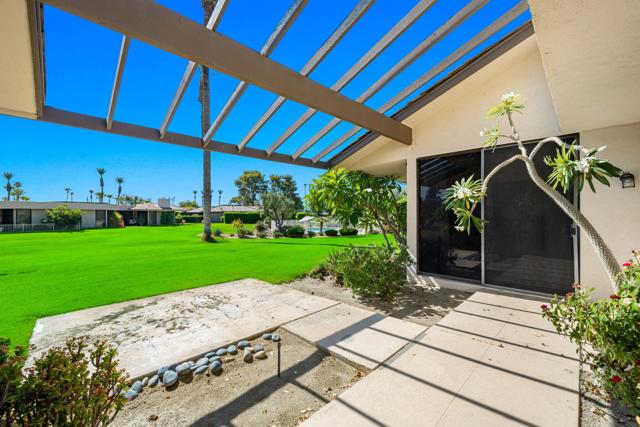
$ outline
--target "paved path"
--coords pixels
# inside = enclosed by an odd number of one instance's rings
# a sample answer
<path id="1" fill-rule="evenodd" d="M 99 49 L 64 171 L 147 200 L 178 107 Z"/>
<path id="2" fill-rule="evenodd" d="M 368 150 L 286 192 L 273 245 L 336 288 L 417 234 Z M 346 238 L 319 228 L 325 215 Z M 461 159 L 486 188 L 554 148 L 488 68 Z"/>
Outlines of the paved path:
<path id="1" fill-rule="evenodd" d="M 540 317 L 539 302 L 521 298 L 477 292 L 438 323 L 403 348 L 399 353 L 320 410 L 304 423 L 305 427 L 435 426 L 444 427 L 462 426 L 487 427 L 518 426 L 577 427 L 579 414 L 578 366 L 573 345 L 553 332 L 551 325 Z"/>
<path id="2" fill-rule="evenodd" d="M 88 309 L 40 319 L 36 323 L 31 340 L 34 351 L 30 351 L 30 357 L 35 357 L 52 346 L 60 345 L 70 336 L 88 335 L 93 338 L 105 338 L 117 346 L 121 364 L 133 378 L 145 375 L 164 365 L 192 359 L 207 352 L 243 339 L 258 336 L 283 324 L 337 304 L 337 302 L 251 279 L 237 281 Z"/>

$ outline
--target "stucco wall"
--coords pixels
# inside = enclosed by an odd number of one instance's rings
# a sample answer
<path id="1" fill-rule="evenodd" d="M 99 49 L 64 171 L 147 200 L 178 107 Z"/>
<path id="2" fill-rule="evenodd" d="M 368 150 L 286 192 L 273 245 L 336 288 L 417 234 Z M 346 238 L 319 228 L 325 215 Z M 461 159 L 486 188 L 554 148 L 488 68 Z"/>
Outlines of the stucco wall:
<path id="1" fill-rule="evenodd" d="M 620 168 L 630 171 L 636 178 L 636 188 L 623 189 L 619 180 L 615 179 L 611 182 L 611 188 L 596 184 L 596 194 L 586 188 L 581 194 L 581 210 L 605 239 L 619 262 L 623 262 L 631 256 L 631 251 L 640 247 L 640 122 L 636 124 L 606 128 L 581 133 L 581 143 L 587 147 L 608 146 L 602 155 Z M 611 292 L 606 274 L 587 239 L 581 238 L 581 282 L 585 285 L 596 288 L 599 296 L 606 296 Z"/>
<path id="2" fill-rule="evenodd" d="M 81 227 L 84 228 L 93 228 L 96 226 L 96 222 L 95 210 L 83 210 L 81 222 Z"/>
<path id="3" fill-rule="evenodd" d="M 31 220 L 32 224 L 41 224 L 43 219 L 47 218 L 47 215 L 45 210 L 39 209 L 32 209 L 31 212 Z"/>
<path id="4" fill-rule="evenodd" d="M 414 129 L 414 145 L 407 146 L 380 138 L 343 162 L 342 166 L 374 173 L 389 169 L 390 165 L 398 165 L 395 174 L 406 177 L 408 198 L 408 241 L 411 252 L 417 254 L 417 202 L 416 167 L 418 158 L 478 148 L 483 140 L 479 135 L 479 130 L 491 125 L 484 115 L 487 109 L 496 104 L 504 93 L 514 91 L 522 94 L 527 104 L 525 115 L 516 117 L 522 139 L 529 140 L 561 133 L 535 37 L 532 36 L 404 121 Z M 619 260 L 625 260 L 640 241 L 640 181 L 637 189 L 622 190 L 619 181 L 614 180 L 611 188 L 600 187 L 594 196 L 588 189 L 581 194 L 581 208 L 608 241 Z M 621 167 L 629 170 L 640 178 L 640 152 L 637 148 L 640 141 L 640 124 L 581 132 L 581 143 L 590 146 L 609 145 L 606 156 Z M 581 242 L 581 280 L 585 285 L 596 287 L 601 297 L 611 292 L 605 273 L 588 242 L 583 238 Z"/>

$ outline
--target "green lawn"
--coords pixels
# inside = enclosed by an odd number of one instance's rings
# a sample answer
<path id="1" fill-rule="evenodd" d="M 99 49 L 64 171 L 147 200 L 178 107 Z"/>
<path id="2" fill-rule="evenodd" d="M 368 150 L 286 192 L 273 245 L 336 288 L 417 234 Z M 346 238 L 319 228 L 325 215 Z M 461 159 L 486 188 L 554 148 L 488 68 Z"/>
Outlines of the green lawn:
<path id="1" fill-rule="evenodd" d="M 130 227 L 123 229 L 86 230 L 74 232 L 11 234 L 0 235 L 0 336 L 9 337 L 14 344 L 27 345 L 36 318 L 185 289 L 251 277 L 273 283 L 288 281 L 318 265 L 331 251 L 349 244 L 363 244 L 382 241 L 379 235 L 366 236 L 304 239 L 225 239 L 218 243 L 199 242 L 200 224 L 175 227 Z"/>

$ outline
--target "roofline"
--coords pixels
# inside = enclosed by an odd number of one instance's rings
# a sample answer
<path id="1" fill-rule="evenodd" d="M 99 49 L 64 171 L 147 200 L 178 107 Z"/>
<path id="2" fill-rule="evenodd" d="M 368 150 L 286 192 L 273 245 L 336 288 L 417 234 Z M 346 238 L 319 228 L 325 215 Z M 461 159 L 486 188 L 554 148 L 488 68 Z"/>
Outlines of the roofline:
<path id="1" fill-rule="evenodd" d="M 390 117 L 400 121 L 406 119 L 466 79 L 492 62 L 499 57 L 530 37 L 535 34 L 532 21 L 528 21 L 462 65 L 442 80 L 423 92 L 418 97 Z M 378 138 L 380 134 L 369 131 L 327 161 L 331 167 L 336 166 Z"/>

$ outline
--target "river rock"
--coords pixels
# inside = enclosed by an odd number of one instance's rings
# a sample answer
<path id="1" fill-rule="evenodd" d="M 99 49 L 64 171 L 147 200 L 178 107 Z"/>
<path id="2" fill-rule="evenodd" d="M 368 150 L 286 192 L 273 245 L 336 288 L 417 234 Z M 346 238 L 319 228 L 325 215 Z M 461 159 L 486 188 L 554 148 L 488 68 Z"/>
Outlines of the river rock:
<path id="1" fill-rule="evenodd" d="M 227 353 L 231 355 L 233 355 L 237 354 L 238 350 L 238 348 L 234 345 L 232 345 L 227 348 Z"/>
<path id="2" fill-rule="evenodd" d="M 197 375 L 204 373 L 208 368 L 208 365 L 200 365 L 202 366 L 198 366 L 194 371 L 194 374 Z"/>
<path id="3" fill-rule="evenodd" d="M 138 393 L 138 394 L 142 392 L 143 388 L 142 382 L 138 380 L 139 381 L 135 381 L 131 387 L 131 389 Z"/>
<path id="4" fill-rule="evenodd" d="M 253 362 L 253 354 L 251 350 L 251 348 L 245 348 L 244 351 L 243 358 L 244 362 L 249 363 Z"/>
<path id="5" fill-rule="evenodd" d="M 204 365 L 206 365 L 209 363 L 209 359 L 206 357 L 202 357 L 196 361 L 195 365 L 194 365 L 196 369 Z"/>
<path id="6" fill-rule="evenodd" d="M 158 384 L 159 380 L 159 376 L 157 375 L 155 375 L 151 377 L 148 382 L 148 387 L 154 387 Z"/>
<path id="7" fill-rule="evenodd" d="M 257 359 L 266 359 L 267 357 L 267 353 L 263 350 L 256 352 L 255 357 Z"/>
<path id="8" fill-rule="evenodd" d="M 262 351 L 264 351 L 264 347 L 261 345 L 256 345 L 254 348 L 254 350 L 256 353 Z"/>
<path id="9" fill-rule="evenodd" d="M 272 337 L 272 341 L 275 342 L 280 342 L 281 340 L 281 336 L 277 334 L 273 334 Z"/>
<path id="10" fill-rule="evenodd" d="M 249 346 L 250 344 L 251 343 L 247 340 L 242 340 L 237 343 L 237 347 L 240 349 L 243 349 Z"/>
<path id="11" fill-rule="evenodd" d="M 148 385 L 149 377 L 144 377 L 144 379 L 142 381 L 142 386 L 145 387 Z"/>
<path id="12" fill-rule="evenodd" d="M 169 370 L 170 370 L 169 366 L 162 366 L 157 372 L 158 377 L 161 379 L 163 378 L 164 373 L 165 373 Z"/>
<path id="13" fill-rule="evenodd" d="M 137 393 L 134 389 L 130 389 L 125 392 L 124 397 L 129 400 L 132 400 L 138 397 L 138 391 Z"/>
<path id="14" fill-rule="evenodd" d="M 221 357 L 219 356 L 214 356 L 210 358 L 209 357 L 209 362 L 212 363 L 216 361 L 221 361 Z"/>
<path id="15" fill-rule="evenodd" d="M 216 351 L 216 353 L 217 356 L 222 356 L 226 355 L 227 351 L 227 349 L 226 348 L 222 348 Z"/>
<path id="16" fill-rule="evenodd" d="M 163 379 L 163 385 L 166 387 L 170 387 L 176 383 L 178 379 L 178 374 L 174 371 L 168 371 L 164 374 Z"/>
<path id="17" fill-rule="evenodd" d="M 266 333 L 262 335 L 262 339 L 267 340 L 271 340 L 272 338 L 272 334 L 270 333 Z"/>
<path id="18" fill-rule="evenodd" d="M 209 367 L 211 373 L 216 374 L 222 371 L 222 363 L 219 361 L 213 361 Z"/>
<path id="19" fill-rule="evenodd" d="M 204 357 L 208 358 L 209 359 L 215 356 L 217 352 L 213 351 L 211 352 L 210 352 L 204 355 Z"/>
<path id="20" fill-rule="evenodd" d="M 177 374 L 177 375 L 181 376 L 185 375 L 189 373 L 191 368 L 190 363 L 189 365 L 188 361 L 177 366 L 175 371 Z"/>

